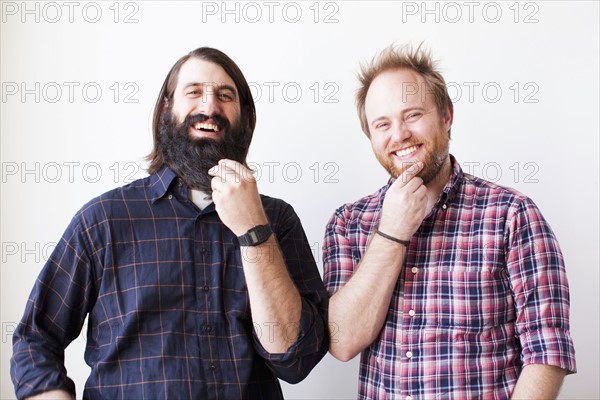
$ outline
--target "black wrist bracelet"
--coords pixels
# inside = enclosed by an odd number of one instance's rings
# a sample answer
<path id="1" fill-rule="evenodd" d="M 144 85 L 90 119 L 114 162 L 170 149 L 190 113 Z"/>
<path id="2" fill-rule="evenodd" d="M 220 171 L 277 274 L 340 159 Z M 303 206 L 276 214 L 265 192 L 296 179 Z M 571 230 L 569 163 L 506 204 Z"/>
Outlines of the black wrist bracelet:
<path id="1" fill-rule="evenodd" d="M 382 232 L 378 229 L 376 229 L 376 233 L 383 237 L 387 239 L 403 245 L 407 248 L 409 247 L 410 243 L 410 241 L 408 240 L 403 240 L 393 237 Z"/>

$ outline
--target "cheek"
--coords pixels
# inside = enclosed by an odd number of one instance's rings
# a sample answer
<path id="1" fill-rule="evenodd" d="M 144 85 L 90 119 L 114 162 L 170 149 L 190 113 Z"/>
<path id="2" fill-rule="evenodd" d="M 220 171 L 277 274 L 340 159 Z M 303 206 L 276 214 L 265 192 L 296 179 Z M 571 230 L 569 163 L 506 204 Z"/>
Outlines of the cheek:
<path id="1" fill-rule="evenodd" d="M 371 135 L 371 144 L 372 148 L 375 153 L 384 154 L 387 147 L 387 139 L 381 135 Z"/>
<path id="2" fill-rule="evenodd" d="M 190 114 L 193 109 L 193 106 L 184 101 L 184 102 L 179 101 L 181 102 L 174 103 L 172 110 L 173 115 L 176 117 L 178 123 L 180 123 Z"/>
<path id="3" fill-rule="evenodd" d="M 437 131 L 437 126 L 434 124 L 427 123 L 423 121 L 418 122 L 411 125 L 410 130 L 412 136 L 421 137 L 431 137 L 433 133 Z"/>
<path id="4" fill-rule="evenodd" d="M 241 111 L 239 105 L 240 104 L 232 104 L 232 105 L 225 108 L 224 113 L 228 120 L 232 123 L 239 120 L 241 117 Z"/>

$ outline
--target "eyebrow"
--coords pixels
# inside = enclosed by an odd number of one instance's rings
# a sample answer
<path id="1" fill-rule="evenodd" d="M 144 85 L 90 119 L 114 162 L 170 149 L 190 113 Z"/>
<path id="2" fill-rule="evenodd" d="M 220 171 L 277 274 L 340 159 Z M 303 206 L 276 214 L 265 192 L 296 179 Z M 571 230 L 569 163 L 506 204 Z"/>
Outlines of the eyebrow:
<path id="1" fill-rule="evenodd" d="M 400 112 L 400 115 L 404 116 L 405 114 L 416 110 L 425 112 L 425 108 L 420 106 L 412 106 L 414 107 L 409 107 L 405 109 Z M 384 120 L 386 120 L 391 119 L 387 116 L 380 116 L 370 122 L 369 125 L 372 126 L 378 122 Z"/>
<path id="2" fill-rule="evenodd" d="M 207 86 L 216 87 L 216 91 L 228 90 L 232 92 L 237 94 L 236 88 L 235 87 L 228 84 L 223 84 L 219 85 L 212 82 L 191 82 L 186 84 L 185 84 L 183 88 L 184 91 L 189 88 L 191 87 L 198 86 Z"/>

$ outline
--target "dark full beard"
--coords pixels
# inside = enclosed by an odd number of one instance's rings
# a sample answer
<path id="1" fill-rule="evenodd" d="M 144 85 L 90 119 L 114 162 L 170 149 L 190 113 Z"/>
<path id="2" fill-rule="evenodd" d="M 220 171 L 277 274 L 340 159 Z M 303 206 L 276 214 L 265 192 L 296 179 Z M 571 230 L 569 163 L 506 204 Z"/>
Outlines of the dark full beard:
<path id="1" fill-rule="evenodd" d="M 209 116 L 196 115 L 192 116 L 188 115 L 182 123 L 178 125 L 169 107 L 163 114 L 159 129 L 158 148 L 162 153 L 165 164 L 175 172 L 190 188 L 199 190 L 208 193 L 212 193 L 211 184 L 212 176 L 208 175 L 208 170 L 217 164 L 219 160 L 226 158 L 237 161 L 245 165 L 245 158 L 249 147 L 239 120 L 231 126 L 226 119 L 215 116 L 210 117 L 219 124 L 223 134 L 220 140 L 208 138 L 192 138 L 189 133 L 189 127 L 196 122 L 206 120 Z"/>

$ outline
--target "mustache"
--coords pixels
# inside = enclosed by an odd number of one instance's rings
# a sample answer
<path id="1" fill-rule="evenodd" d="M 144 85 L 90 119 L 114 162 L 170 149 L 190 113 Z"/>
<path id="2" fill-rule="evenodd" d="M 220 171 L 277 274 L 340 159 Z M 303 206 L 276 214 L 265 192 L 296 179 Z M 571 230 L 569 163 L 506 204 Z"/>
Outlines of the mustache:
<path id="1" fill-rule="evenodd" d="M 186 117 L 182 123 L 182 125 L 187 126 L 195 125 L 195 124 L 203 122 L 210 119 L 221 129 L 219 130 L 225 130 L 229 128 L 229 121 L 225 117 L 218 114 L 207 115 L 202 113 L 196 113 L 198 114 L 190 115 L 186 116 Z"/>

